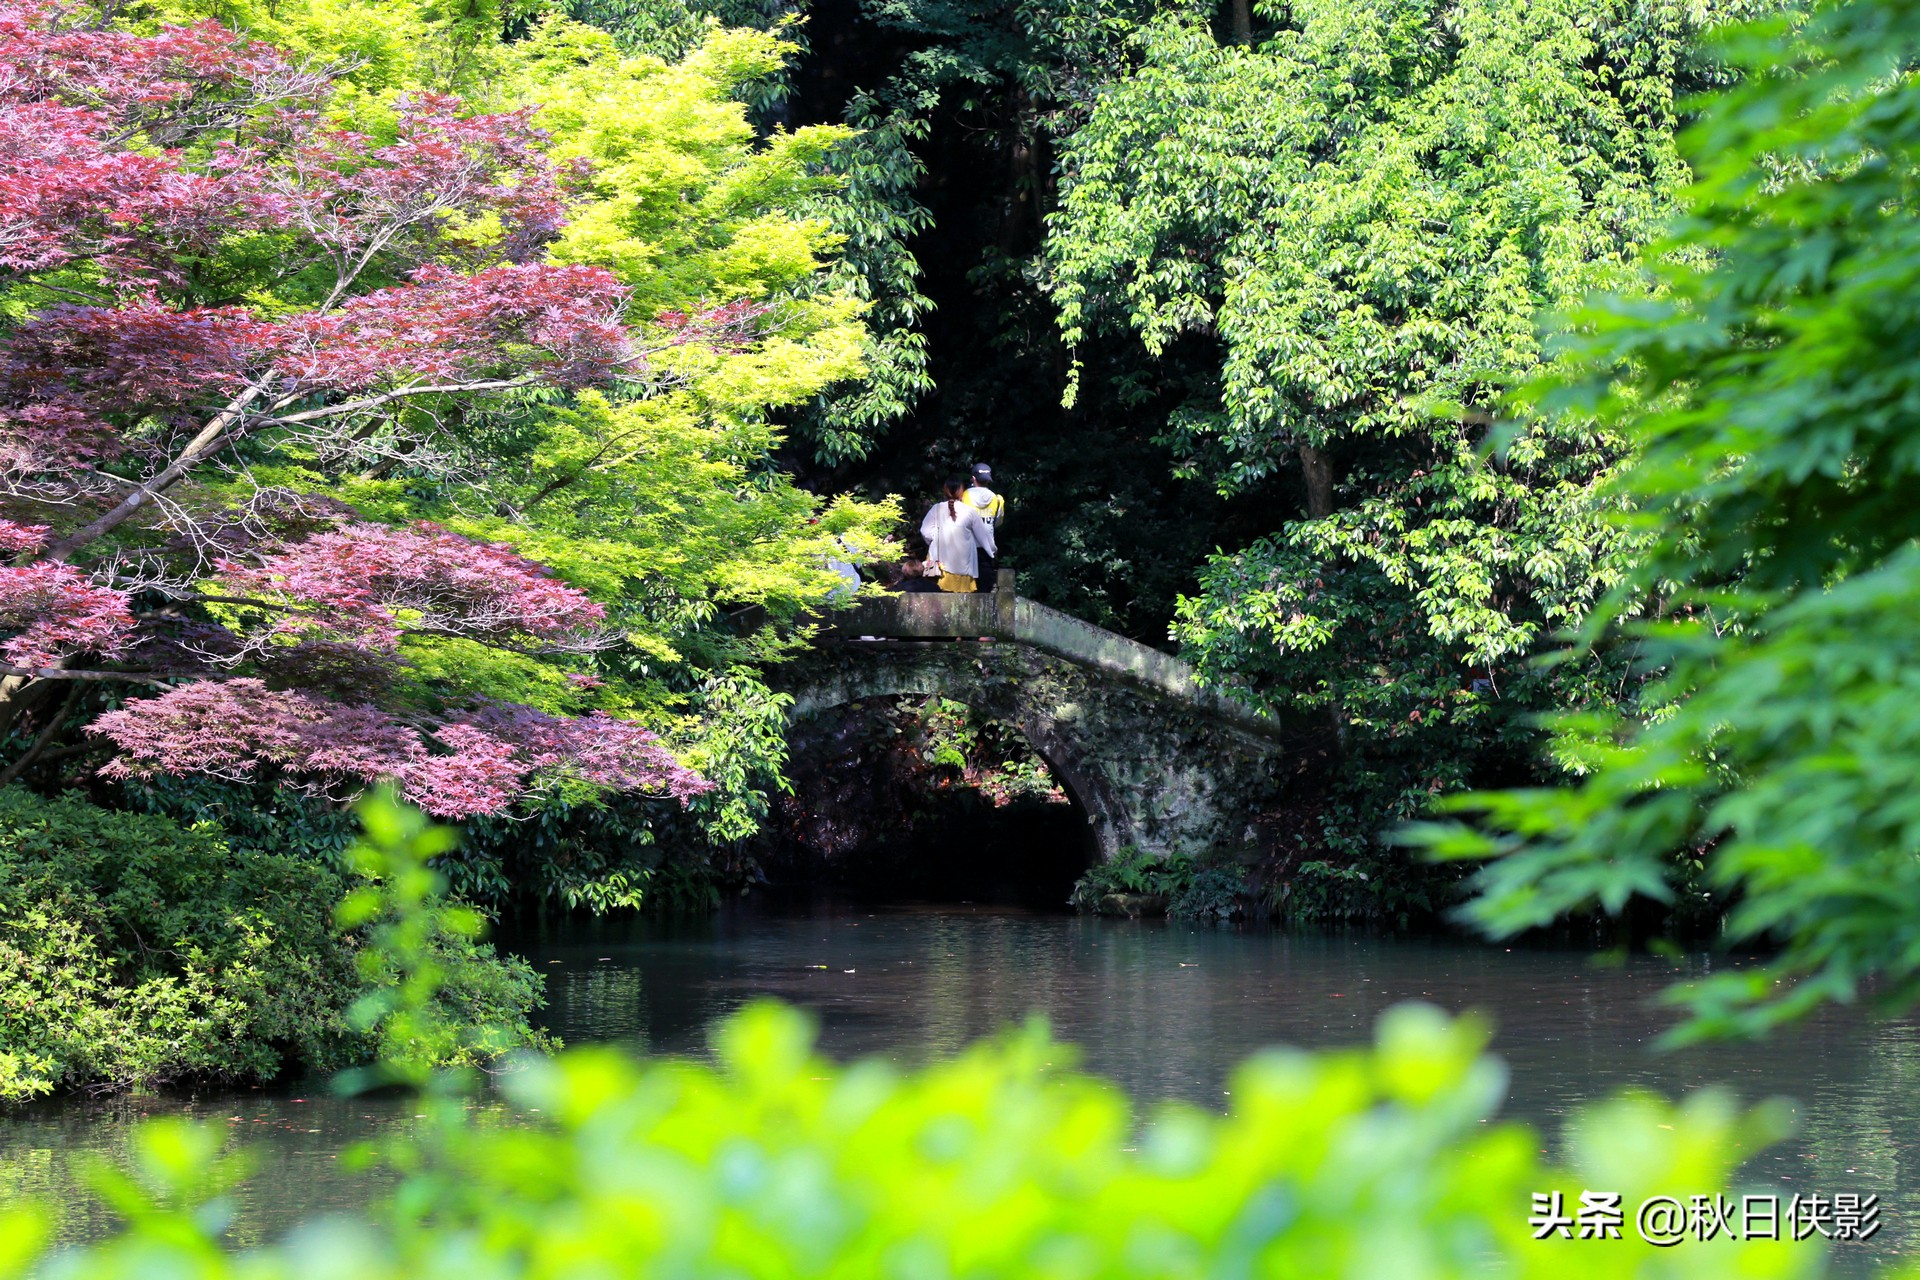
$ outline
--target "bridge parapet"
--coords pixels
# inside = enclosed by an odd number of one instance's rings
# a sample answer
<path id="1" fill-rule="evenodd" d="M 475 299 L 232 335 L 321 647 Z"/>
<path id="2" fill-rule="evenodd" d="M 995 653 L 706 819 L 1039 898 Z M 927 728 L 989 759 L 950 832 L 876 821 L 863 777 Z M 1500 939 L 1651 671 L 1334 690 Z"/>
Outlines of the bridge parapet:
<path id="1" fill-rule="evenodd" d="M 873 595 L 833 615 L 823 640 L 811 653 L 771 670 L 776 686 L 792 696 L 792 715 L 806 716 L 874 698 L 942 696 L 1016 726 L 1082 808 L 1102 858 L 1132 847 L 1147 853 L 1246 849 L 1258 842 L 1257 824 L 1301 767 L 1303 742 L 1268 720 L 1201 687 L 1191 668 L 1181 660 L 1017 596 L 1008 575 L 994 593 Z"/>
<path id="2" fill-rule="evenodd" d="M 957 637 L 1016 639 L 1017 624 L 1013 609 L 1016 596 L 995 591 L 969 594 L 927 593 L 892 593 L 862 597 L 847 609 L 831 616 L 828 629 L 832 637 L 841 640 L 865 636 L 899 639 L 927 639 Z"/>

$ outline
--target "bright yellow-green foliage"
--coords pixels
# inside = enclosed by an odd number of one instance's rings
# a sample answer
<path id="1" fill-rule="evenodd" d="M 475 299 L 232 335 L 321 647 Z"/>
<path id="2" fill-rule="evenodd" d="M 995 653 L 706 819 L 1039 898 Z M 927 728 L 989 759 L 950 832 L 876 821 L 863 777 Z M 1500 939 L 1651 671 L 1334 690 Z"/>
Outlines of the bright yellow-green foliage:
<path id="1" fill-rule="evenodd" d="M 1488 1123 L 1503 1090 L 1505 1068 L 1484 1053 L 1485 1028 L 1416 1004 L 1389 1011 L 1370 1050 L 1316 1054 L 1275 1051 L 1250 1060 L 1235 1073 L 1226 1117 L 1180 1103 L 1156 1110 L 1140 1137 L 1122 1093 L 1065 1069 L 1073 1053 L 1034 1025 L 912 1075 L 876 1061 L 843 1068 L 813 1054 L 807 1020 L 789 1008 L 756 1005 L 717 1028 L 717 1066 L 675 1061 L 639 1062 L 608 1049 L 537 1060 L 506 1082 L 523 1122 L 482 1128 L 448 1106 L 425 1145 L 394 1154 L 416 1172 L 386 1210 L 299 1234 L 285 1247 L 225 1255 L 190 1211 L 219 1180 L 216 1137 L 182 1125 L 149 1127 L 136 1147 L 141 1182 L 117 1178 L 107 1189 L 136 1212 L 130 1234 L 69 1260 L 65 1276 L 352 1277 L 646 1275 L 696 1277 L 1355 1277 L 1793 1277 L 1819 1274 L 1823 1259 L 1815 1243 L 1688 1241 L 1668 1251 L 1635 1239 L 1533 1241 L 1527 1219 L 1535 1192 L 1620 1191 L 1628 1212 L 1653 1193 L 1685 1198 L 1725 1187 L 1731 1164 L 1773 1125 L 1767 1116 L 1742 1116 L 1720 1095 L 1699 1095 L 1677 1109 L 1646 1097 L 1625 1097 L 1586 1114 L 1572 1133 L 1573 1169 L 1546 1167 L 1537 1135 L 1520 1125 Z M 36 1218 L 0 1219 L 0 1258 L 32 1256 Z"/>
<path id="2" fill-rule="evenodd" d="M 512 100 L 541 103 L 540 123 L 554 133 L 553 155 L 590 166 L 587 192 L 549 256 L 555 261 L 607 267 L 635 290 L 633 309 L 640 316 L 746 300 L 775 305 L 772 336 L 748 351 L 717 356 L 710 348 L 677 347 L 656 357 L 667 399 L 724 419 L 756 419 L 767 409 L 798 404 L 833 382 L 862 374 L 860 304 L 850 293 L 822 294 L 813 288 L 837 242 L 823 221 L 796 212 L 835 183 L 822 169 L 829 150 L 850 135 L 843 128 L 809 127 L 756 141 L 739 98 L 741 88 L 776 71 L 795 47 L 763 32 L 719 30 L 678 65 L 647 57 L 624 57 L 607 34 L 555 17 L 516 49 L 516 69 L 504 86 Z"/>
<path id="3" fill-rule="evenodd" d="M 555 133 L 555 156 L 590 161 L 592 201 L 580 209 L 550 255 L 556 260 L 606 266 L 637 290 L 641 307 L 677 306 L 700 296 L 721 303 L 797 286 L 817 271 L 829 238 L 822 222 L 797 219 L 786 211 L 828 183 L 818 166 L 847 130 L 820 126 L 775 134 L 758 148 L 735 90 L 777 70 L 794 47 L 762 32 L 720 30 L 678 65 L 643 56 L 624 57 L 604 32 L 555 18 L 543 23 L 531 40 L 515 47 L 518 66 L 505 88 L 513 99 L 542 103 L 540 123 Z"/>
<path id="4" fill-rule="evenodd" d="M 658 349 L 647 385 L 547 404 L 502 431 L 497 447 L 511 465 L 497 473 L 489 512 L 455 494 L 435 516 L 459 532 L 511 542 L 608 604 L 628 643 L 604 663 L 596 706 L 674 726 L 722 789 L 706 802 L 708 833 L 727 840 L 750 833 L 783 747 L 770 725 L 780 709 L 739 667 L 775 657 L 791 642 L 786 623 L 823 604 L 842 580 L 825 570 L 826 559 L 874 554 L 897 513 L 891 504 L 820 500 L 790 484 L 769 460 L 782 439 L 770 417 L 862 377 L 867 338 L 853 293 L 826 284 L 836 238 L 808 211 L 830 185 L 821 162 L 846 131 L 816 127 L 756 140 L 741 103 L 745 86 L 776 71 L 793 47 L 765 32 L 718 31 L 679 64 L 623 55 L 604 33 L 554 17 L 513 48 L 514 65 L 498 84 L 508 101 L 537 103 L 556 158 L 583 163 L 591 174 L 552 255 L 557 260 L 607 267 L 634 289 L 634 319 L 743 301 L 770 308 L 761 338 L 739 350 L 690 345 Z M 740 634 L 720 624 L 722 609 L 760 605 L 774 625 Z M 388 518 L 403 519 L 417 496 L 404 488 L 394 492 Z M 429 652 L 420 663 L 449 675 L 461 667 Z M 518 686 L 552 696 L 532 675 Z"/>
<path id="5" fill-rule="evenodd" d="M 498 37 L 507 19 L 545 11 L 543 0 L 283 0 L 143 0 L 124 9 L 123 18 L 145 31 L 167 23 L 188 23 L 209 18 L 283 49 L 297 60 L 339 66 L 350 99 L 362 93 L 376 97 L 409 87 L 482 94 L 511 58 Z"/>
<path id="6" fill-rule="evenodd" d="M 510 544 L 602 602 L 623 642 L 593 660 L 594 682 L 569 681 L 569 664 L 420 635 L 404 641 L 414 695 L 427 705 L 486 695 L 568 713 L 599 709 L 644 720 L 678 736 L 707 760 L 727 759 L 737 780 L 701 802 L 709 833 L 731 839 L 750 832 L 763 788 L 776 784 L 781 739 L 766 728 L 781 706 L 769 693 L 741 700 L 755 668 L 789 650 L 841 582 L 825 561 L 876 555 L 898 513 L 892 504 L 821 499 L 794 486 L 773 461 L 783 437 L 775 419 L 861 381 L 870 347 L 861 300 L 833 269 L 840 240 L 818 213 L 837 185 L 825 162 L 850 131 L 823 126 L 756 136 L 742 103 L 752 85 L 778 72 L 795 47 L 772 33 L 717 29 L 678 63 L 623 53 L 607 34 L 514 0 L 488 0 L 456 10 L 432 0 L 335 0 L 279 5 L 246 0 L 156 0 L 132 15 L 141 24 L 213 17 L 313 61 L 341 68 L 333 112 L 376 135 L 392 127 L 394 100 L 422 88 L 459 92 L 475 112 L 533 108 L 552 158 L 576 173 L 565 227 L 545 251 L 552 261 L 608 268 L 633 292 L 626 316 L 646 357 L 638 373 L 601 392 L 574 394 L 528 389 L 478 404 L 425 404 L 399 411 L 390 424 L 397 437 L 434 440 L 435 460 L 419 469 L 325 459 L 295 440 L 256 460 L 244 480 L 198 490 L 210 502 L 239 501 L 258 482 L 330 496 L 385 524 L 426 519 L 468 536 Z M 753 333 L 740 343 L 680 342 L 661 313 L 695 314 L 736 302 L 765 310 Z M 267 310 L 312 305 L 297 285 L 257 271 L 266 282 L 246 296 Z M 251 242 L 228 246 L 236 264 L 275 254 Z M 528 18 L 524 39 L 502 40 L 506 18 Z M 459 229 L 456 238 L 490 234 L 479 225 Z"/>
<path id="7" fill-rule="evenodd" d="M 792 47 L 763 32 L 719 31 L 679 65 L 621 54 L 608 35 L 552 18 L 515 52 L 521 61 L 507 84 L 514 100 L 538 102 L 557 157 L 590 164 L 589 193 L 551 253 L 556 260 L 608 267 L 635 289 L 635 311 L 693 310 L 745 299 L 771 306 L 771 332 L 747 350 L 722 352 L 694 344 L 658 352 L 653 393 L 634 399 L 586 394 L 538 416 L 522 480 L 503 495 L 507 520 L 450 520 L 461 531 L 511 540 L 603 599 L 645 598 L 660 629 L 639 644 L 652 657 L 669 661 L 680 655 L 667 634 L 702 621 L 712 600 L 762 605 L 781 618 L 818 603 L 840 581 L 823 569 L 827 556 L 846 556 L 833 539 L 873 551 L 895 514 L 890 506 L 838 501 L 812 526 L 820 505 L 765 466 L 781 438 L 766 416 L 861 374 L 865 334 L 853 296 L 814 288 L 835 244 L 824 223 L 795 213 L 829 183 L 819 166 L 845 130 L 811 127 L 756 143 L 738 98 L 740 86 L 776 71 Z"/>

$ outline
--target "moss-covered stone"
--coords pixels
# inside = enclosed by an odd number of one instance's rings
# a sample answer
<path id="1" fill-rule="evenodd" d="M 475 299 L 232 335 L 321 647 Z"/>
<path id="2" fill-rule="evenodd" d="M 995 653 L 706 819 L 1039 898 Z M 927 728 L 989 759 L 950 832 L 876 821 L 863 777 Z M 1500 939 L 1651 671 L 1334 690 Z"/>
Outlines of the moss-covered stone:
<path id="1" fill-rule="evenodd" d="M 1276 724 L 1256 719 L 1193 684 L 1178 659 L 1046 610 L 1051 625 L 1028 637 L 1019 629 L 991 644 L 967 639 L 847 639 L 825 645 L 779 674 L 799 716 L 868 698 L 939 694 L 1016 725 L 1086 812 L 1102 857 L 1111 859 L 1124 845 L 1159 854 L 1179 849 L 1233 850 L 1254 843 L 1256 817 L 1275 801 L 1295 762 L 1291 741 Z M 842 635 L 913 635 L 912 628 L 869 607 L 854 626 L 892 630 L 842 630 Z M 974 624 L 991 626 L 990 596 L 955 598 Z M 952 629 L 953 619 L 941 615 L 935 635 Z M 1039 607 L 1017 602 L 1029 614 Z"/>

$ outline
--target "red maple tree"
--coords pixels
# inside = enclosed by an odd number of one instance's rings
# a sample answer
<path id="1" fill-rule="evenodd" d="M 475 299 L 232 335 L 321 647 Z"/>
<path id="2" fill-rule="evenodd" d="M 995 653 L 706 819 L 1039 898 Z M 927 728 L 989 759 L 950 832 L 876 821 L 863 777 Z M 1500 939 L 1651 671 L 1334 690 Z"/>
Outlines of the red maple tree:
<path id="1" fill-rule="evenodd" d="M 311 495 L 257 487 L 236 509 L 179 498 L 200 474 L 230 475 L 239 451 L 260 443 L 365 454 L 372 431 L 405 404 L 451 407 L 534 386 L 571 390 L 649 376 L 650 357 L 669 344 L 750 342 L 762 309 L 749 304 L 634 321 L 626 288 L 604 269 L 543 262 L 542 250 L 566 223 L 573 172 L 549 159 L 532 110 L 480 114 L 441 94 L 400 99 L 391 136 L 379 139 L 327 121 L 330 75 L 208 21 L 143 37 L 114 30 L 52 0 L 0 1 L 0 285 L 25 285 L 42 302 L 0 339 L 0 512 L 0 610 L 0 740 L 46 687 L 88 680 L 143 681 L 165 692 L 131 701 L 87 727 L 122 750 L 109 776 L 178 772 L 240 779 L 266 769 L 327 792 L 391 777 L 421 806 L 448 817 L 495 812 L 554 776 L 687 798 L 706 787 L 639 726 L 602 715 L 573 719 L 480 700 L 427 712 L 389 697 L 404 635 L 445 637 L 541 656 L 588 653 L 607 643 L 601 606 L 512 551 L 432 527 L 385 527 Z M 194 264 L 248 234 L 272 239 L 276 285 L 303 305 L 263 312 L 212 290 Z M 0 777 L 13 779 L 50 736 L 45 732 Z M 431 455 L 416 439 L 395 444 L 417 466 Z M 479 223 L 498 230 L 483 241 L 450 233 Z M 132 530 L 148 539 L 138 555 L 126 549 Z"/>

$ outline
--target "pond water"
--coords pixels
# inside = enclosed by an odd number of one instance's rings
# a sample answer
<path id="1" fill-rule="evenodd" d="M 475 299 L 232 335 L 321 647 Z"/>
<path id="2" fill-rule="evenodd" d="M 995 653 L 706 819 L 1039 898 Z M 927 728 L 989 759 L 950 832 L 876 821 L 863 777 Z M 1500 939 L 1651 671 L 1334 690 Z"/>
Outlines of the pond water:
<path id="1" fill-rule="evenodd" d="M 746 903 L 704 920 L 581 923 L 504 938 L 549 976 L 549 1025 L 571 1043 L 614 1040 L 651 1053 L 701 1054 L 708 1022 L 757 996 L 774 995 L 815 1011 L 824 1049 L 839 1059 L 876 1054 L 907 1064 L 950 1052 L 1037 1011 L 1084 1052 L 1084 1066 L 1147 1101 L 1175 1097 L 1221 1107 L 1230 1066 L 1263 1045 L 1340 1046 L 1365 1042 L 1380 1011 L 1408 998 L 1489 1013 L 1497 1026 L 1495 1048 L 1513 1068 L 1509 1111 L 1553 1135 L 1576 1105 L 1630 1085 L 1672 1094 L 1719 1082 L 1748 1098 L 1791 1097 L 1799 1133 L 1750 1164 L 1742 1179 L 1757 1191 L 1879 1194 L 1883 1229 L 1839 1258 L 1849 1272 L 1920 1249 L 1920 1232 L 1905 1217 L 1920 1195 L 1920 1023 L 1829 1013 L 1764 1045 L 1657 1056 L 1649 1049 L 1666 1019 L 1649 1002 L 1674 977 L 1703 972 L 1713 961 L 1636 959 L 1604 968 L 1583 954 L 1346 934 L 1294 934 L 1263 928 L 1119 921 L 962 906 L 882 908 L 819 901 L 783 909 Z M 130 1123 L 147 1114 L 189 1114 L 227 1125 L 260 1153 L 259 1171 L 239 1199 L 232 1233 L 244 1243 L 269 1239 L 299 1217 L 364 1201 L 367 1186 L 339 1168 L 342 1147 L 386 1128 L 411 1123 L 411 1108 L 397 1099 L 339 1100 L 317 1085 L 35 1105 L 0 1121 L 0 1200 L 31 1193 L 63 1204 L 67 1239 L 99 1235 L 110 1223 L 75 1190 L 77 1156 L 123 1154 Z"/>

